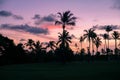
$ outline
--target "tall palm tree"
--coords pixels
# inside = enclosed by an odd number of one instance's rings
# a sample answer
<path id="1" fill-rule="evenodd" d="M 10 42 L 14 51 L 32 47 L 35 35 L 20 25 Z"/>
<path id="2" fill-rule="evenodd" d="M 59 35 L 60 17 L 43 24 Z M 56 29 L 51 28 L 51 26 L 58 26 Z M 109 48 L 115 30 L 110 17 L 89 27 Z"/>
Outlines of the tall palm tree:
<path id="1" fill-rule="evenodd" d="M 65 30 L 66 25 L 73 25 L 74 26 L 76 21 L 76 17 L 73 16 L 73 12 L 72 14 L 71 11 L 66 11 L 62 13 L 58 12 L 58 16 L 59 14 L 58 18 L 59 16 L 60 20 L 57 20 L 55 23 L 55 25 L 59 24 L 57 25 L 62 25 L 63 31 Z"/>
<path id="2" fill-rule="evenodd" d="M 70 35 L 69 36 L 69 32 L 66 31 L 68 30 L 64 30 L 62 35 L 60 32 L 59 34 L 58 38 L 59 36 L 59 41 L 56 43 L 59 44 L 60 48 L 64 49 L 65 48 L 69 48 L 69 43 L 72 43 L 71 40 L 72 39 Z"/>
<path id="3" fill-rule="evenodd" d="M 80 36 L 80 37 L 79 41 L 81 45 L 81 50 L 82 48 L 82 44 L 85 39 L 84 36 Z"/>
<path id="4" fill-rule="evenodd" d="M 94 43 L 95 39 L 97 36 L 97 34 L 93 31 L 91 35 L 92 45 L 92 52 L 94 56 Z"/>
<path id="5" fill-rule="evenodd" d="M 98 52 L 98 49 L 99 47 L 102 43 L 101 38 L 97 37 L 96 37 L 94 42 L 96 46 L 96 52 Z"/>
<path id="6" fill-rule="evenodd" d="M 109 24 L 108 27 L 107 25 L 105 29 L 108 34 L 108 37 L 109 35 L 110 37 L 109 32 L 113 30 L 111 26 Z M 111 38 L 108 38 L 108 50 L 109 48 L 109 39 Z"/>
<path id="7" fill-rule="evenodd" d="M 112 34 L 112 36 L 115 41 L 115 51 L 117 48 L 117 40 L 119 39 L 120 35 L 118 31 L 114 31 Z"/>
<path id="8" fill-rule="evenodd" d="M 106 40 L 109 38 L 109 35 L 105 33 L 104 35 L 103 33 L 103 39 L 105 40 L 104 45 L 104 50 L 108 49 L 107 48 Z"/>
<path id="9" fill-rule="evenodd" d="M 84 34 L 84 36 L 89 42 L 89 49 L 88 50 L 92 49 L 90 48 L 91 42 L 91 41 L 93 38 L 93 34 L 95 37 L 96 33 L 94 32 L 95 30 L 93 28 L 89 28 L 91 29 L 85 30 L 83 31 L 87 33 Z M 90 51 L 89 50 L 89 52 L 90 52 Z"/>

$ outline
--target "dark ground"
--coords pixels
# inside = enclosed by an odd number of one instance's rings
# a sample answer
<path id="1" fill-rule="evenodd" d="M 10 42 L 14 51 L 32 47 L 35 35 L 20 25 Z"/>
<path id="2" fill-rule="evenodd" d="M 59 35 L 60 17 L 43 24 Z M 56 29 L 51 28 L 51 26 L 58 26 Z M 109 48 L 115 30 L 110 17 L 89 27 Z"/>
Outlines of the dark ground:
<path id="1" fill-rule="evenodd" d="M 28 64 L 8 65 L 4 66 L 0 66 L 0 80 L 120 80 L 120 62 L 111 61 L 107 62 L 102 62 L 98 61 L 100 62 L 75 62 L 67 63 L 64 65 L 63 65 L 60 63 L 40 63 Z"/>

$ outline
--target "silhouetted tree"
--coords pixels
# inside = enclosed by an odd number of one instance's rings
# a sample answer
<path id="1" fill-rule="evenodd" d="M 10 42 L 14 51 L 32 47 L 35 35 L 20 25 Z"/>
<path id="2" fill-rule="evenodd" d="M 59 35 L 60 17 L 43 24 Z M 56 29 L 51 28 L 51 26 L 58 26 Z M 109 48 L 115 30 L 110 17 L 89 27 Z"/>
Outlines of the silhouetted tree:
<path id="1" fill-rule="evenodd" d="M 91 34 L 92 46 L 92 52 L 94 56 L 94 45 L 95 39 L 97 36 L 97 34 L 93 31 Z"/>
<path id="2" fill-rule="evenodd" d="M 54 52 L 57 47 L 55 41 L 49 41 L 49 42 L 46 47 L 47 48 L 51 48 L 51 51 Z"/>
<path id="3" fill-rule="evenodd" d="M 28 39 L 27 43 L 25 43 L 26 47 L 28 47 L 28 48 L 31 53 L 34 49 L 35 42 L 31 39 Z"/>
<path id="4" fill-rule="evenodd" d="M 84 34 L 84 36 L 89 42 L 89 50 L 88 48 L 89 52 L 90 52 L 91 47 L 90 49 L 91 44 L 91 40 L 96 36 L 96 33 L 93 31 L 96 31 L 92 28 L 91 28 L 87 30 L 85 30 L 83 31 L 87 33 Z"/>
<path id="5" fill-rule="evenodd" d="M 24 49 L 24 45 L 22 43 L 18 43 L 16 47 L 17 53 L 18 55 L 18 59 L 19 63 L 25 63 L 26 61 L 26 54 Z"/>
<path id="6" fill-rule="evenodd" d="M 36 41 L 34 44 L 33 42 L 34 50 L 36 54 L 42 51 L 42 44 L 44 44 L 39 41 Z M 32 46 L 32 48 L 33 48 L 33 47 Z"/>
<path id="7" fill-rule="evenodd" d="M 97 37 L 96 36 L 94 43 L 95 41 L 96 48 L 96 52 L 98 52 L 98 49 L 99 47 L 102 43 L 101 38 Z"/>
<path id="8" fill-rule="evenodd" d="M 3 60 L 3 63 L 9 64 L 12 63 L 16 63 L 17 61 L 18 55 L 16 50 L 16 46 L 13 41 L 14 40 L 7 38 L 9 37 L 4 37 L 4 36 L 0 34 L 0 54 L 3 58 L 2 62 Z"/>
<path id="9" fill-rule="evenodd" d="M 115 41 L 115 48 L 117 48 L 117 40 L 119 39 L 120 35 L 118 31 L 114 31 L 112 34 L 112 36 Z"/>
<path id="10" fill-rule="evenodd" d="M 107 48 L 106 40 L 109 38 L 109 35 L 105 33 L 104 35 L 103 33 L 103 39 L 105 40 L 104 45 L 104 50 L 108 49 Z"/>
<path id="11" fill-rule="evenodd" d="M 60 32 L 59 34 L 58 38 L 59 36 L 59 42 L 58 40 L 57 45 L 58 43 L 61 49 L 63 48 L 63 49 L 67 47 L 69 47 L 69 43 L 72 43 L 71 40 L 72 39 L 70 35 L 69 36 L 69 32 L 66 31 L 68 30 L 64 30 L 62 35 Z"/>
<path id="12" fill-rule="evenodd" d="M 55 23 L 55 25 L 59 24 L 57 25 L 62 25 L 63 31 L 65 30 L 66 25 L 73 25 L 74 26 L 75 25 L 76 17 L 73 16 L 73 12 L 72 14 L 71 11 L 66 11 L 62 13 L 58 12 L 58 16 L 60 19 L 61 20 L 57 20 Z"/>
<path id="13" fill-rule="evenodd" d="M 59 41 L 56 43 L 59 44 L 60 42 L 59 48 L 60 46 L 60 51 L 61 49 L 63 56 L 62 54 L 63 58 L 62 56 L 63 60 L 64 63 L 65 61 L 65 56 L 66 50 L 64 49 L 68 48 L 66 49 L 71 49 L 69 47 L 69 43 L 71 43 L 71 37 L 69 35 L 69 31 L 68 33 L 65 29 L 66 25 L 73 25 L 74 26 L 75 25 L 76 17 L 73 16 L 73 12 L 72 14 L 71 11 L 66 11 L 62 13 L 58 12 L 58 16 L 59 14 L 58 18 L 59 16 L 60 20 L 57 20 L 55 23 L 55 25 L 59 24 L 57 25 L 62 25 L 63 31 L 62 35 L 60 32 L 59 34 L 58 38 L 59 36 Z"/>
<path id="14" fill-rule="evenodd" d="M 84 36 L 80 36 L 79 43 L 80 41 L 81 47 L 81 51 L 82 49 L 82 44 L 85 39 L 85 37 Z"/>
<path id="15" fill-rule="evenodd" d="M 112 34 L 112 36 L 115 41 L 115 48 L 114 51 L 115 49 L 115 54 L 117 54 L 117 40 L 119 39 L 120 35 L 118 31 L 114 31 Z"/>
<path id="16" fill-rule="evenodd" d="M 66 59 L 67 54 L 66 56 L 66 54 L 70 52 L 67 52 L 70 50 L 69 43 L 71 43 L 71 39 L 72 39 L 70 35 L 69 36 L 69 32 L 66 31 L 68 30 L 64 30 L 62 35 L 60 32 L 59 34 L 58 38 L 59 36 L 59 41 L 57 42 L 57 46 L 58 44 L 61 51 L 61 55 L 63 59 L 63 63 L 65 63 Z"/>
<path id="17" fill-rule="evenodd" d="M 108 34 L 109 38 L 108 36 L 108 49 L 109 47 L 109 41 L 110 37 L 109 32 L 113 30 L 111 26 L 109 25 L 107 25 L 105 29 Z"/>

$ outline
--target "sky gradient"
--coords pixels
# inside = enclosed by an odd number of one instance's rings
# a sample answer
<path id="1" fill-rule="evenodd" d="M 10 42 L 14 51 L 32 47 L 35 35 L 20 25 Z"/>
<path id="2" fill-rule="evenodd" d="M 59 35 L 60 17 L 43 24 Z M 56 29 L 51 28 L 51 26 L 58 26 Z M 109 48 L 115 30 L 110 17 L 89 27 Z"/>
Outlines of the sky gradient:
<path id="1" fill-rule="evenodd" d="M 23 42 L 30 38 L 31 38 L 34 40 L 39 40 L 42 42 L 47 42 L 50 40 L 58 41 L 58 32 L 61 32 L 62 30 L 61 26 L 55 26 L 54 23 L 57 18 L 57 12 L 63 12 L 67 10 L 69 10 L 77 17 L 76 26 L 67 26 L 67 30 L 69 31 L 71 35 L 74 35 L 78 38 L 85 33 L 83 31 L 84 29 L 88 29 L 94 26 L 95 25 L 120 25 L 120 0 L 0 0 L 0 33 L 10 38 L 14 39 L 16 43 L 21 42 Z M 74 43 L 78 43 L 79 41 L 78 39 L 73 39 L 73 42 L 75 42 L 71 45 L 74 45 Z M 102 30 L 96 30 L 97 33 L 104 33 L 106 32 Z M 113 46 L 112 44 L 111 47 Z"/>

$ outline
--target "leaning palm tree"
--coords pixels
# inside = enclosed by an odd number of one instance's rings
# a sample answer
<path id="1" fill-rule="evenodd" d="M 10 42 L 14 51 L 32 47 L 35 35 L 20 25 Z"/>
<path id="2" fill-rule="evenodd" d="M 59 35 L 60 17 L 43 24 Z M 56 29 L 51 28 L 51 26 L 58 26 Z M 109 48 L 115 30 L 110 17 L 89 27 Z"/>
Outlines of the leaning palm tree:
<path id="1" fill-rule="evenodd" d="M 109 25 L 107 26 L 106 26 L 105 30 L 108 34 L 109 37 L 109 33 L 109 32 L 113 30 L 111 26 Z M 108 39 L 108 50 L 109 48 L 109 38 Z"/>
<path id="2" fill-rule="evenodd" d="M 92 28 L 91 28 L 87 30 L 83 30 L 87 33 L 84 34 L 84 36 L 89 42 L 89 49 L 88 50 L 92 49 L 90 48 L 92 37 L 93 39 L 93 34 L 95 37 L 96 33 L 93 31 L 96 31 Z M 89 52 L 90 52 L 90 51 L 89 50 Z"/>
<path id="3" fill-rule="evenodd" d="M 119 39 L 120 35 L 118 31 L 114 31 L 112 34 L 112 36 L 115 41 L 115 52 L 116 54 L 117 46 L 117 40 Z"/>
<path id="4" fill-rule="evenodd" d="M 81 45 L 81 50 L 82 48 L 82 44 L 85 39 L 84 36 L 80 36 L 80 37 L 79 41 Z"/>
<path id="5" fill-rule="evenodd" d="M 69 48 L 69 43 L 71 43 L 71 39 L 72 39 L 70 35 L 69 36 L 69 32 L 66 31 L 68 30 L 64 30 L 62 35 L 60 32 L 59 34 L 58 38 L 59 36 L 59 41 L 57 43 L 58 46 L 58 43 L 61 49 L 68 48 Z"/>
<path id="6" fill-rule="evenodd" d="M 73 16 L 73 12 L 72 14 L 71 11 L 66 11 L 62 13 L 58 12 L 58 16 L 59 14 L 58 18 L 59 16 L 60 20 L 57 20 L 55 23 L 55 25 L 59 24 L 57 25 L 62 25 L 63 31 L 65 30 L 66 25 L 73 25 L 74 26 L 76 21 L 76 17 Z"/>
<path id="7" fill-rule="evenodd" d="M 104 50 L 108 49 L 107 48 L 106 40 L 109 38 L 109 35 L 105 33 L 104 35 L 103 33 L 103 39 L 105 40 L 104 45 Z"/>
<path id="8" fill-rule="evenodd" d="M 96 52 L 98 52 L 98 49 L 99 47 L 102 43 L 101 38 L 97 37 L 96 37 L 94 42 L 96 46 Z"/>

